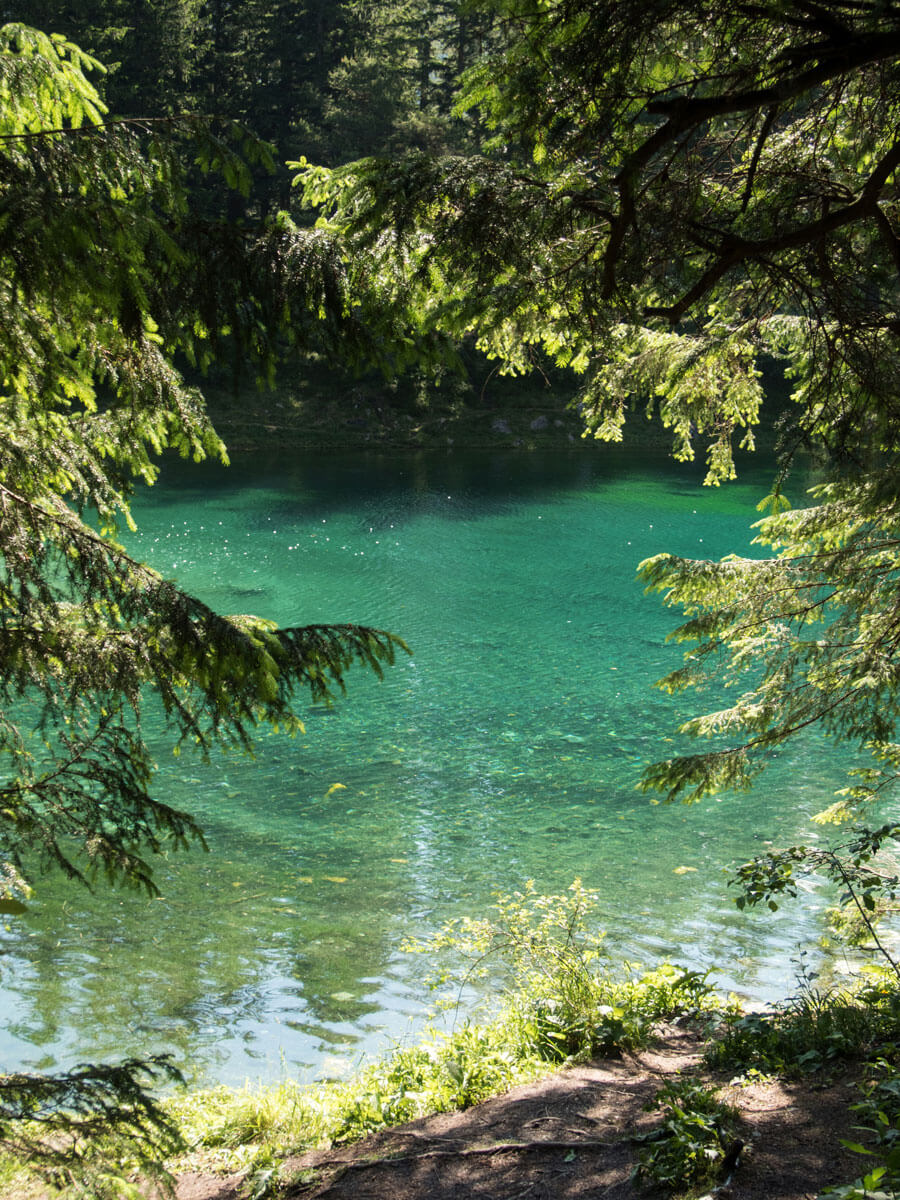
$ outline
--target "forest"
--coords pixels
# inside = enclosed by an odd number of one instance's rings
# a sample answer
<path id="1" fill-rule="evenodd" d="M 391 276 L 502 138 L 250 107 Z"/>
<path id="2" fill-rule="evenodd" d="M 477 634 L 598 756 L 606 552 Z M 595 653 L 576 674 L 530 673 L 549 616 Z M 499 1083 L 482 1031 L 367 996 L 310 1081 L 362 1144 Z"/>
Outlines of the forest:
<path id="1" fill-rule="evenodd" d="M 696 1196 L 730 1186 L 747 1137 L 714 1072 L 780 1077 L 845 1069 L 862 1090 L 842 1143 L 866 1168 L 831 1180 L 841 1197 L 890 1196 L 900 1189 L 896 1049 L 900 1028 L 900 971 L 891 924 L 900 887 L 896 786 L 900 765 L 900 495 L 897 484 L 900 303 L 900 9 L 888 0 L 733 0 L 715 7 L 695 0 L 350 0 L 231 4 L 215 0 L 9 4 L 0 33 L 2 472 L 0 476 L 0 750 L 0 913 L 12 938 L 52 877 L 74 890 L 128 889 L 155 901 L 168 855 L 214 845 L 205 817 L 158 785 L 156 719 L 180 761 L 265 753 L 269 734 L 304 739 L 309 715 L 353 699 L 358 679 L 397 677 L 416 650 L 402 620 L 296 623 L 222 610 L 133 551 L 145 494 L 175 460 L 227 464 L 230 428 L 257 451 L 291 427 L 296 444 L 355 451 L 365 444 L 452 449 L 458 438 L 527 452 L 538 433 L 597 448 L 636 438 L 702 468 L 699 487 L 726 492 L 761 441 L 771 461 L 746 553 L 654 549 L 632 563 L 643 587 L 681 615 L 668 639 L 685 652 L 657 683 L 688 709 L 641 757 L 640 790 L 667 805 L 754 794 L 794 746 L 826 746 L 839 775 L 814 797 L 811 832 L 783 846 L 769 828 L 730 880 L 740 911 L 805 905 L 811 888 L 831 887 L 834 928 L 858 947 L 853 983 L 819 989 L 805 967 L 793 998 L 754 1015 L 715 995 L 704 972 L 658 965 L 647 975 L 608 963 L 593 920 L 597 895 L 578 880 L 558 895 L 504 880 L 490 914 L 455 915 L 411 948 L 481 967 L 497 959 L 504 1001 L 488 1025 L 457 1024 L 443 1040 L 404 1049 L 318 1100 L 284 1084 L 282 1110 L 250 1155 L 252 1194 L 307 1194 L 332 1182 L 281 1177 L 277 1163 L 292 1148 L 336 1144 L 443 1109 L 464 1108 L 548 1069 L 648 1045 L 661 1021 L 692 1020 L 703 1032 L 706 1076 L 674 1082 L 656 1098 L 665 1120 L 640 1148 L 633 1180 Z M 172 1186 L 171 1168 L 221 1101 L 166 1098 L 185 1068 L 164 1053 L 0 1075 L 0 1178 L 10 1195 L 139 1195 Z M 587 738 L 559 727 L 568 763 Z M 779 807 L 799 819 L 799 799 L 781 782 Z M 507 644 L 493 641 L 502 686 Z"/>

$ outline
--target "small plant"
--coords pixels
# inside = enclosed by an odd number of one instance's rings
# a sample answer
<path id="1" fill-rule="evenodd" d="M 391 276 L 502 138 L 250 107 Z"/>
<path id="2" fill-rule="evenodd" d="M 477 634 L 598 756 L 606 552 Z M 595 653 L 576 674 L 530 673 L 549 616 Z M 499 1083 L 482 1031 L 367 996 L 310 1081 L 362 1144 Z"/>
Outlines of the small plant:
<path id="1" fill-rule="evenodd" d="M 856 1131 L 866 1135 L 871 1146 L 864 1146 L 860 1142 L 841 1139 L 843 1145 L 857 1153 L 875 1159 L 877 1164 L 864 1176 L 850 1184 L 827 1189 L 823 1195 L 830 1200 L 893 1200 L 900 1192 L 900 1081 L 895 1064 L 882 1056 L 869 1064 L 873 1077 L 861 1084 L 864 1098 L 850 1109 L 857 1114 L 861 1123 L 855 1126 Z M 896 1046 L 888 1049 L 896 1055 Z"/>
<path id="2" fill-rule="evenodd" d="M 545 997 L 552 998 L 559 1020 L 577 1027 L 593 1000 L 594 967 L 602 957 L 603 932 L 590 929 L 589 920 L 597 905 L 597 895 L 576 879 L 564 895 L 541 895 L 531 880 L 525 881 L 524 890 L 510 894 L 496 893 L 491 915 L 484 918 L 462 918 L 446 923 L 435 935 L 423 941 L 407 942 L 405 948 L 411 952 L 448 953 L 465 963 L 461 986 L 499 971 L 507 975 L 512 991 L 528 993 L 538 1003 Z M 434 988 L 445 982 L 452 972 L 442 972 L 431 981 Z"/>
<path id="3" fill-rule="evenodd" d="M 805 966 L 801 955 L 799 986 L 794 995 L 771 1011 L 725 1018 L 723 1033 L 708 1049 L 705 1060 L 714 1068 L 744 1069 L 750 1068 L 773 1073 L 807 1073 L 825 1069 L 841 1060 L 869 1055 L 879 1044 L 900 1037 L 900 990 L 891 970 L 871 971 L 852 987 L 840 989 L 818 987 L 815 974 Z"/>
<path id="4" fill-rule="evenodd" d="M 462 984 L 504 969 L 508 982 L 503 1006 L 510 1022 L 518 1026 L 518 1038 L 531 1052 L 552 1063 L 645 1044 L 655 1022 L 675 1015 L 718 1007 L 720 1002 L 708 985 L 706 974 L 688 971 L 666 964 L 644 975 L 636 964 L 626 964 L 625 973 L 614 973 L 602 949 L 604 934 L 589 927 L 598 896 L 576 879 L 564 895 L 539 895 L 530 880 L 521 892 L 496 895 L 492 916 L 480 919 L 464 918 L 447 923 L 433 938 L 406 945 L 411 951 L 450 954 L 458 961 L 434 980 L 435 987 L 460 976 L 458 960 L 466 964 Z"/>
<path id="5" fill-rule="evenodd" d="M 763 903 L 772 911 L 777 911 L 781 897 L 796 898 L 798 891 L 798 876 L 816 874 L 826 877 L 842 889 L 839 902 L 844 911 L 843 924 L 852 931 L 856 943 L 871 945 L 900 983 L 900 967 L 876 929 L 879 918 L 886 913 L 896 911 L 896 903 L 900 894 L 900 876 L 885 852 L 890 843 L 900 842 L 900 824 L 885 824 L 877 829 L 857 828 L 852 839 L 838 847 L 824 848 L 799 845 L 761 855 L 743 864 L 731 881 L 742 889 L 735 902 L 740 909 Z M 853 921 L 849 921 L 847 914 L 853 912 Z"/>
<path id="6" fill-rule="evenodd" d="M 637 1139 L 643 1143 L 633 1178 L 645 1178 L 674 1191 L 709 1182 L 739 1155 L 742 1144 L 735 1136 L 737 1114 L 735 1109 L 719 1100 L 715 1090 L 689 1077 L 683 1077 L 666 1084 L 646 1107 L 647 1111 L 662 1109 L 664 1115 L 661 1126 Z"/>

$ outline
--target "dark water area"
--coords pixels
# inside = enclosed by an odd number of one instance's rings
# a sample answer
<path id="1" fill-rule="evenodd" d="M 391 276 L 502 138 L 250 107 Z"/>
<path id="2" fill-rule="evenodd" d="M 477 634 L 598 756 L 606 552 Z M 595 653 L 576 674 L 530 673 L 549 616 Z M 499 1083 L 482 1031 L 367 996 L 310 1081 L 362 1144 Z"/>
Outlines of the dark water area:
<path id="1" fill-rule="evenodd" d="M 378 681 L 360 669 L 348 675 L 349 694 L 332 709 L 305 704 L 305 733 L 296 738 L 262 735 L 255 759 L 221 755 L 209 766 L 170 753 L 163 728 L 151 731 L 159 762 L 156 794 L 200 817 L 212 852 L 174 855 L 158 863 L 159 900 L 121 892 L 89 894 L 54 878 L 44 881 L 29 911 L 2 935 L 0 1062 L 8 1069 L 51 1067 L 130 1054 L 171 1050 L 198 1083 L 333 1074 L 415 1029 L 430 1001 L 421 981 L 430 964 L 400 950 L 404 937 L 427 934 L 450 916 L 484 913 L 494 890 L 514 890 L 531 878 L 542 891 L 563 891 L 576 876 L 600 893 L 600 918 L 612 956 L 649 965 L 664 958 L 712 971 L 720 987 L 767 1000 L 791 990 L 797 946 L 818 934 L 825 899 L 814 891 L 773 917 L 738 914 L 727 886 L 728 867 L 775 843 L 828 836 L 808 819 L 828 804 L 841 764 L 812 739 L 780 755 L 753 792 L 689 808 L 654 805 L 635 789 L 643 765 L 675 748 L 674 731 L 696 699 L 667 697 L 650 686 L 681 659 L 663 640 L 678 618 L 635 582 L 638 561 L 663 549 L 699 558 L 749 552 L 756 503 L 768 490 L 770 469 L 754 462 L 734 485 L 701 489 L 702 470 L 675 464 L 661 455 L 577 450 L 550 454 L 440 453 L 354 457 L 299 455 L 220 468 L 172 466 L 134 505 L 139 531 L 127 538 L 130 550 L 222 612 L 253 612 L 287 625 L 350 620 L 399 632 L 413 649 Z"/>

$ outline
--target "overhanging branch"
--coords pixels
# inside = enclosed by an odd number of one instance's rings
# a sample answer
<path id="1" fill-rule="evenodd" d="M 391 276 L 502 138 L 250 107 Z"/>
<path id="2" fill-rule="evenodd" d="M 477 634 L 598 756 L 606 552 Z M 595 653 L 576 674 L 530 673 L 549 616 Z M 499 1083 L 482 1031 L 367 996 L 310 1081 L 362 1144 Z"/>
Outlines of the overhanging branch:
<path id="1" fill-rule="evenodd" d="M 644 311 L 645 318 L 661 317 L 675 324 L 731 269 L 744 261 L 761 259 L 774 253 L 820 242 L 841 228 L 871 216 L 879 223 L 880 232 L 884 235 L 883 225 L 886 220 L 878 205 L 882 190 L 890 177 L 900 166 L 900 140 L 882 158 L 855 201 L 816 220 L 766 239 L 754 241 L 732 237 L 724 237 L 717 256 L 695 283 L 676 303 L 668 306 L 648 306 Z M 900 275 L 900 246 L 893 251 Z"/>
<path id="2" fill-rule="evenodd" d="M 616 288 L 616 269 L 629 228 L 636 224 L 635 184 L 647 166 L 665 146 L 717 117 L 781 107 L 834 79 L 876 62 L 884 62 L 900 57 L 900 32 L 881 32 L 864 35 L 840 46 L 827 42 L 810 49 L 810 56 L 819 58 L 814 66 L 764 87 L 716 96 L 679 95 L 668 99 L 650 99 L 643 110 L 646 115 L 667 118 L 626 159 L 613 181 L 619 195 L 619 210 L 612 223 L 603 261 L 602 297 L 609 300 Z M 732 244 L 726 257 L 736 256 L 730 261 L 712 265 L 704 277 L 710 276 L 710 286 L 737 262 L 750 255 L 749 249 L 742 251 Z M 694 287 L 681 303 L 655 312 L 677 322 L 693 301 Z M 849 206 L 833 216 L 848 214 Z M 845 220 L 855 220 L 861 214 L 855 213 Z M 764 127 L 762 138 L 768 136 L 769 128 Z M 706 287 L 697 292 L 698 297 L 706 292 Z M 835 228 L 847 221 L 839 220 Z"/>

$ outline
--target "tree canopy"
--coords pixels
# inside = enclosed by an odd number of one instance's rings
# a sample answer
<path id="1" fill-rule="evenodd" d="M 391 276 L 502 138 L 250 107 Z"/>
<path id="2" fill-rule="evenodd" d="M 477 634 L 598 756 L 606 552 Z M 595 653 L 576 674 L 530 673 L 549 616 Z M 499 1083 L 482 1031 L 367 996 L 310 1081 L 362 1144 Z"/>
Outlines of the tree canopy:
<path id="1" fill-rule="evenodd" d="M 898 429 L 900 235 L 897 168 L 900 164 L 900 7 L 880 0 L 703 3 L 576 0 L 483 0 L 502 30 L 502 46 L 468 73 L 458 109 L 477 112 L 491 133 L 480 155 L 363 160 L 332 172 L 300 165 L 306 197 L 350 256 L 365 256 L 414 327 L 471 336 L 509 372 L 526 371 L 538 349 L 583 374 L 580 404 L 590 433 L 619 440 L 629 408 L 643 404 L 673 431 L 675 456 L 689 459 L 704 444 L 711 484 L 732 477 L 734 442 L 751 447 L 762 400 L 761 362 L 779 363 L 794 387 L 780 433 L 781 467 L 757 535 L 765 556 L 698 563 L 663 554 L 641 565 L 643 579 L 690 618 L 673 636 L 691 645 L 685 666 L 662 683 L 671 690 L 723 678 L 736 692 L 726 708 L 687 723 L 685 732 L 718 738 L 712 750 L 659 762 L 644 779 L 673 798 L 694 799 L 719 788 L 747 786 L 772 748 L 812 724 L 875 755 L 844 799 L 865 799 L 889 784 L 900 766 L 898 737 Z M 826 476 L 804 507 L 790 508 L 785 495 L 791 465 L 800 449 L 812 451 Z"/>
<path id="2" fill-rule="evenodd" d="M 900 519 L 898 398 L 900 7 L 885 0 L 728 0 L 481 0 L 463 17 L 439 0 L 441 38 L 415 40 L 423 5 L 252 5 L 239 28 L 233 6 L 209 3 L 197 43 L 190 40 L 196 0 L 153 1 L 122 37 L 123 60 L 164 67 L 150 118 L 133 116 L 119 78 L 114 120 L 85 74 L 101 67 L 69 41 L 13 24 L 0 29 L 0 695 L 0 750 L 0 912 L 19 912 L 35 870 L 50 863 L 87 882 L 97 873 L 153 890 L 149 853 L 202 836 L 193 818 L 153 796 L 153 766 L 139 720 L 148 695 L 163 705 L 178 745 L 248 747 L 260 722 L 294 729 L 298 689 L 327 700 L 355 661 L 379 671 L 402 643 L 381 630 L 349 625 L 278 628 L 256 616 L 220 614 L 131 557 L 115 538 L 136 480 L 153 481 L 160 452 L 224 457 L 224 449 L 178 365 L 203 368 L 228 351 L 267 375 L 285 345 L 398 364 L 467 336 L 514 374 L 546 355 L 584 377 L 579 402 L 590 433 L 618 440 L 629 408 L 644 405 L 673 431 L 675 454 L 686 459 L 702 444 L 712 484 L 732 476 L 734 442 L 751 445 L 763 397 L 760 362 L 779 362 L 793 384 L 793 403 L 780 431 L 781 464 L 758 535 L 762 557 L 695 562 L 663 554 L 642 565 L 644 581 L 686 612 L 687 663 L 664 682 L 672 690 L 722 680 L 735 690 L 727 707 L 687 723 L 686 732 L 716 739 L 710 750 L 655 764 L 645 782 L 676 799 L 749 784 L 774 747 L 813 724 L 870 756 L 837 806 L 881 794 L 900 774 Z M 249 191 L 274 162 L 272 150 L 233 119 L 240 116 L 268 137 L 283 132 L 279 94 L 310 124 L 283 152 L 308 153 L 325 144 L 357 147 L 370 139 L 354 97 L 391 100 L 397 78 L 423 118 L 389 143 L 421 147 L 401 159 L 369 158 L 335 170 L 299 164 L 307 203 L 322 207 L 318 227 L 299 229 L 280 207 L 279 189 Z M 91 1110 L 91 1099 L 132 1092 L 131 1119 L 155 1118 L 136 1085 L 140 1063 L 46 1080 L 13 1077 L 0 1101 L 0 1134 L 22 1117 Z M 456 116 L 483 135 L 481 153 L 434 153 L 425 118 L 446 103 L 450 75 L 483 51 L 468 72 Z M 803 508 L 787 503 L 798 451 L 812 451 L 823 478 Z M 365 53 L 366 31 L 401 49 L 404 71 L 392 76 Z M 215 119 L 179 117 L 175 93 L 214 99 Z M 113 3 L 90 8 L 100 43 L 114 44 Z M 202 183 L 220 177 L 238 203 Z M 250 86 L 271 65 L 264 95 Z M 323 85 L 309 101 L 310 71 Z"/>
<path id="3" fill-rule="evenodd" d="M 248 163 L 253 185 L 247 200 L 232 191 L 227 198 L 233 213 L 251 209 L 272 212 L 290 207 L 290 176 L 283 161 L 303 155 L 330 165 L 383 149 L 452 143 L 467 126 L 451 116 L 455 76 L 476 58 L 486 34 L 486 19 L 462 11 L 457 0 L 249 0 L 239 5 L 218 0 L 145 0 L 138 5 L 117 0 L 87 0 L 75 6 L 64 0 L 17 0 L 6 8 L 7 18 L 66 36 L 104 64 L 105 74 L 96 83 L 111 113 L 117 117 L 159 117 L 198 112 L 239 121 L 277 148 L 271 164 Z M 192 178 L 189 189 L 194 205 L 223 197 L 213 181 Z"/>

